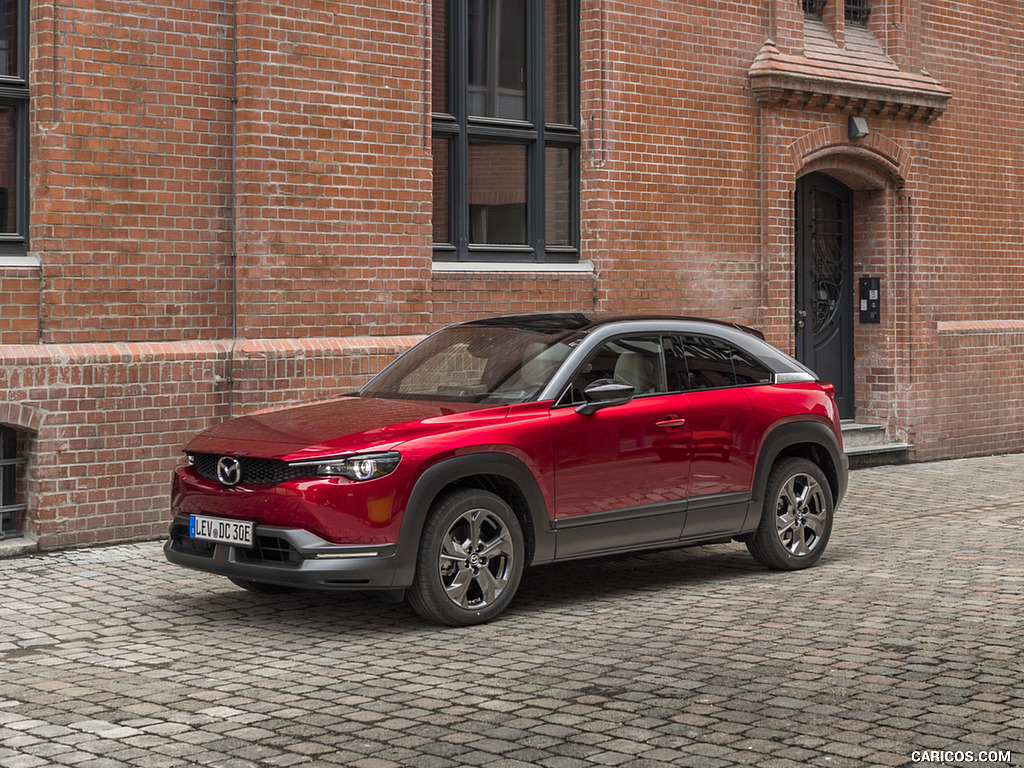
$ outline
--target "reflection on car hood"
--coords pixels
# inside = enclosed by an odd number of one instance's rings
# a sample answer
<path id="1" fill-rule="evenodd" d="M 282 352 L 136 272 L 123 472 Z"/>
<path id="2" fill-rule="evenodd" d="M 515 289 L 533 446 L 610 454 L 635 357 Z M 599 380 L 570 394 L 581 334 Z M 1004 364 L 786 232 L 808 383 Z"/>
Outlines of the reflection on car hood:
<path id="1" fill-rule="evenodd" d="M 188 443 L 186 451 L 200 453 L 225 453 L 297 460 L 353 451 L 385 450 L 420 434 L 454 428 L 465 421 L 470 412 L 487 410 L 490 418 L 501 419 L 508 411 L 508 407 L 485 404 L 381 399 L 361 397 L 345 397 L 333 400 L 251 414 L 226 421 L 201 432 Z"/>

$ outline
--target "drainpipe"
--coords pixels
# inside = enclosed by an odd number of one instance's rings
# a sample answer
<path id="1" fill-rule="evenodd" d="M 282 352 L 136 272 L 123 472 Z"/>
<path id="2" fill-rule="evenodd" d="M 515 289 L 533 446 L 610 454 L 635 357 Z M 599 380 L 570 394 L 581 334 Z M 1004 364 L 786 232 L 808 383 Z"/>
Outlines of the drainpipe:
<path id="1" fill-rule="evenodd" d="M 229 250 L 230 294 L 230 344 L 227 357 L 227 368 L 225 382 L 227 390 L 228 417 L 234 417 L 235 401 L 235 391 L 233 373 L 238 331 L 237 231 L 238 220 L 237 209 L 237 80 L 238 58 L 238 27 L 237 0 L 233 0 L 231 25 L 232 31 L 230 117 L 230 165 L 229 172 L 230 182 L 228 223 L 230 239 Z"/>

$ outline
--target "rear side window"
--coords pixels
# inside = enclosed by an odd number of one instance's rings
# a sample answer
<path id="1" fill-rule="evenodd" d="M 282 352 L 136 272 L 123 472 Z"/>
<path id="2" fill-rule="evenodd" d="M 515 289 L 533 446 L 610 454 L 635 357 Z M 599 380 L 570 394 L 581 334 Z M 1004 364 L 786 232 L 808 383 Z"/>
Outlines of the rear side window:
<path id="1" fill-rule="evenodd" d="M 683 389 L 688 391 L 769 383 L 772 379 L 772 373 L 767 367 L 742 350 L 723 340 L 701 336 L 677 336 L 672 338 L 671 344 L 673 352 L 671 357 L 685 361 L 685 382 L 681 381 L 683 373 L 677 374 Z"/>

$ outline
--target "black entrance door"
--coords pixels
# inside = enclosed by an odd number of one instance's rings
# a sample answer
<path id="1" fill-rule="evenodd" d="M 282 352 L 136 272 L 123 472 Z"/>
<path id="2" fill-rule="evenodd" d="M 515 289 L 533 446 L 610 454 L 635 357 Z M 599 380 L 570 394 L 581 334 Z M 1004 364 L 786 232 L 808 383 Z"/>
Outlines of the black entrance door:
<path id="1" fill-rule="evenodd" d="M 822 380 L 831 382 L 836 388 L 836 401 L 842 418 L 854 418 L 853 366 L 852 218 L 852 193 L 847 187 L 827 176 L 815 173 L 798 179 L 796 203 L 796 357 L 814 370 Z"/>

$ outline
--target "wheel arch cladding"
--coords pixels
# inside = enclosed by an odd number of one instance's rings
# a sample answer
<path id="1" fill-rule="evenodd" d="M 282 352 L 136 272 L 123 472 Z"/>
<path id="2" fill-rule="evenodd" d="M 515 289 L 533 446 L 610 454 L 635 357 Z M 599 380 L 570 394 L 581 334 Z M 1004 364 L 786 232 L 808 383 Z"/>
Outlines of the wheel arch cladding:
<path id="1" fill-rule="evenodd" d="M 765 438 L 758 458 L 753 489 L 753 500 L 759 503 L 763 501 L 769 474 L 779 460 L 788 457 L 798 457 L 807 459 L 820 467 L 828 480 L 834 506 L 838 506 L 845 492 L 845 485 L 841 471 L 842 461 L 839 445 L 830 427 L 818 421 L 799 421 L 780 425 L 774 428 Z"/>
<path id="2" fill-rule="evenodd" d="M 398 568 L 402 584 L 410 583 L 414 574 L 420 539 L 427 516 L 438 500 L 450 492 L 466 488 L 476 488 L 492 492 L 504 499 L 514 511 L 522 528 L 526 550 L 525 565 L 552 560 L 554 553 L 554 542 L 551 536 L 547 505 L 536 478 L 527 466 L 515 456 L 498 452 L 489 452 L 463 455 L 443 460 L 429 467 L 416 482 L 410 495 L 400 533 L 398 552 Z"/>

